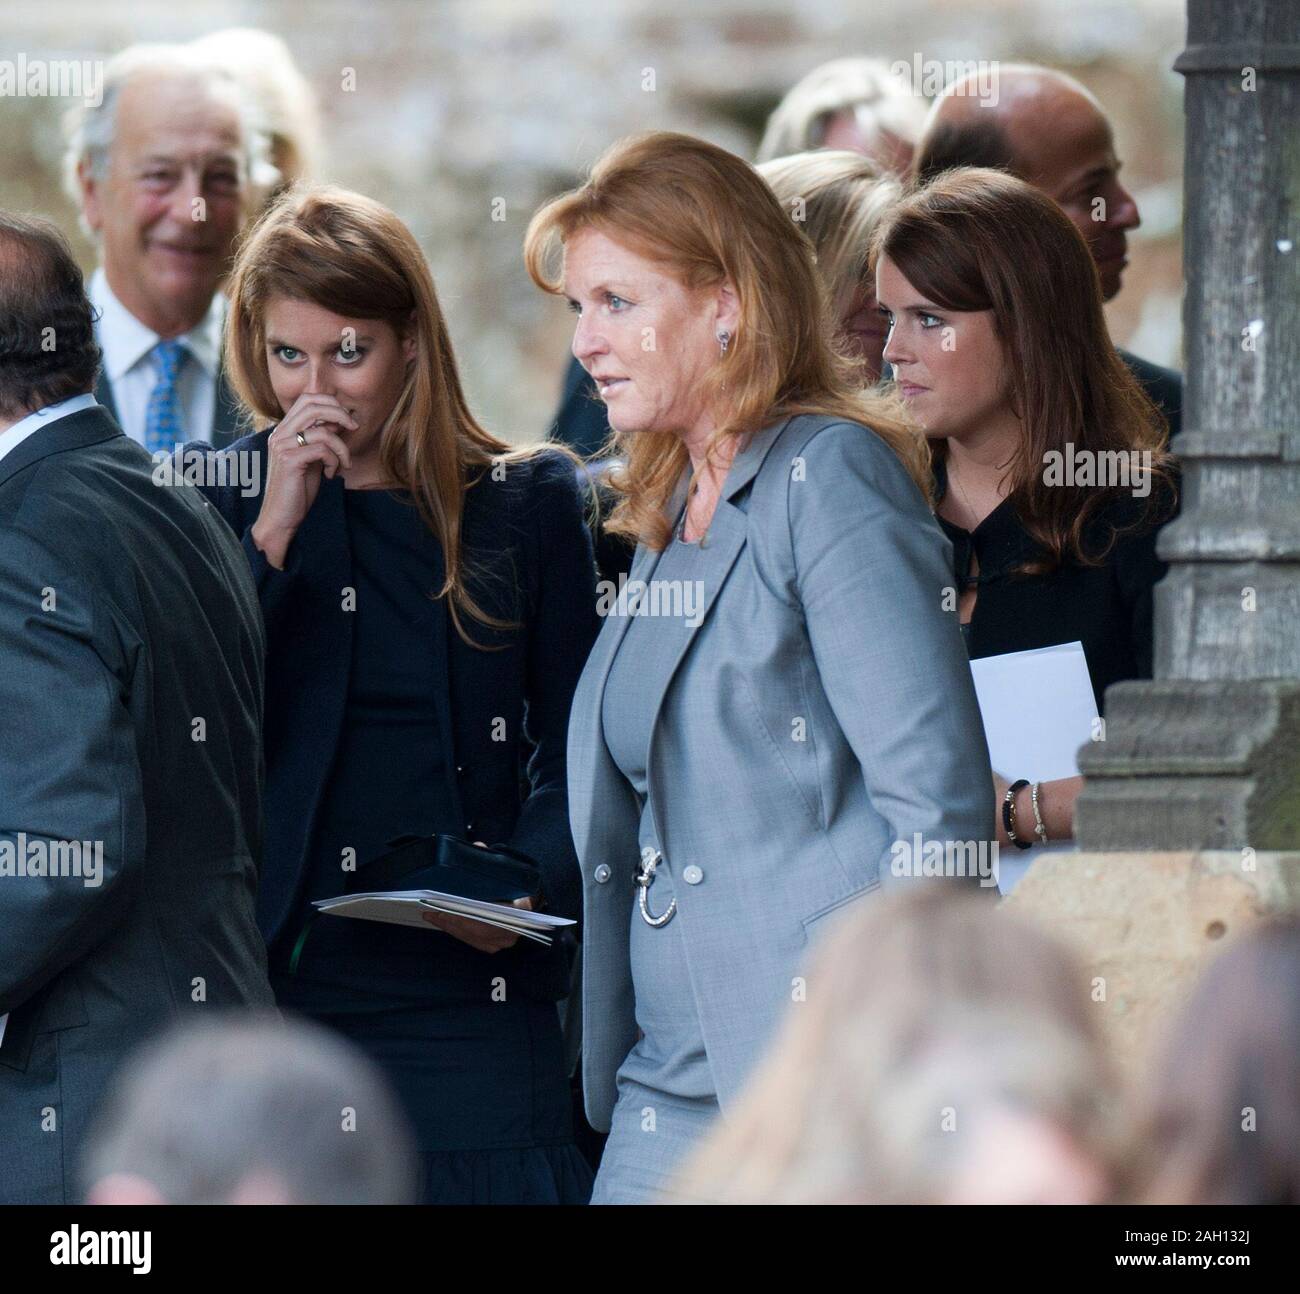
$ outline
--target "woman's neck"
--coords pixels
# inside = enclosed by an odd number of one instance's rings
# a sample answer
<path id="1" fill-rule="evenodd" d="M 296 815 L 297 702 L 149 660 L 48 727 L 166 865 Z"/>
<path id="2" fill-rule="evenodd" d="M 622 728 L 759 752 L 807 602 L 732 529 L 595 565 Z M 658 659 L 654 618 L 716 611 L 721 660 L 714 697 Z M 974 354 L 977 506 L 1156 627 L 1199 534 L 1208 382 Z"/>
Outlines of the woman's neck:
<path id="1" fill-rule="evenodd" d="M 988 420 L 979 428 L 971 430 L 959 438 L 949 437 L 946 442 L 949 461 L 961 463 L 961 470 L 974 476 L 999 475 L 1007 470 L 1021 441 L 1023 433 L 1020 420 L 1008 410 Z"/>
<path id="2" fill-rule="evenodd" d="M 388 481 L 378 454 L 373 454 L 361 459 L 354 459 L 351 467 L 340 470 L 339 475 L 346 489 L 371 489 L 391 487 L 392 483 Z"/>
<path id="3" fill-rule="evenodd" d="M 967 523 L 972 528 L 994 510 L 1010 491 L 1011 481 L 1010 469 L 1023 433 L 1018 419 L 1008 413 L 1005 417 L 987 423 L 977 431 L 958 439 L 950 437 L 946 441 L 945 470 L 950 487 L 940 510 L 952 520 Z M 959 508 L 968 515 L 960 518 L 953 515 Z"/>
<path id="4" fill-rule="evenodd" d="M 697 491 L 707 494 L 719 492 L 738 449 L 738 438 L 729 435 L 710 452 L 710 442 L 717 429 L 710 418 L 681 436 L 688 453 Z"/>
<path id="5" fill-rule="evenodd" d="M 679 434 L 688 452 L 693 472 L 698 478 L 703 476 L 706 468 L 710 465 L 708 450 L 710 442 L 716 431 L 716 425 L 711 417 L 704 416 L 692 427 Z M 729 465 L 730 459 L 728 452 L 730 445 L 729 441 L 714 451 L 711 464 L 715 467 L 721 465 L 724 472 Z"/>
<path id="6" fill-rule="evenodd" d="M 705 419 L 689 432 L 681 433 L 689 456 L 694 480 L 692 490 L 686 501 L 686 519 L 683 534 L 697 538 L 709 526 L 729 470 L 738 448 L 738 439 L 733 436 L 727 437 L 709 453 L 709 442 L 717 430 L 711 419 Z"/>

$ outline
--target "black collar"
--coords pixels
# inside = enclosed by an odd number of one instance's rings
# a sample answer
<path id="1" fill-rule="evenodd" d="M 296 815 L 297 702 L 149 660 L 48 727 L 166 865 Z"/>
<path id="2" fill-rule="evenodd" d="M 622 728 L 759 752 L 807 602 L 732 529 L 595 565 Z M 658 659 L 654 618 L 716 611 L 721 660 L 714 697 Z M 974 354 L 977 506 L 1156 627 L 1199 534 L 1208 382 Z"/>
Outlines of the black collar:
<path id="1" fill-rule="evenodd" d="M 1007 576 L 1037 553 L 1038 547 L 1023 526 L 1011 498 L 1006 498 L 981 521 L 973 531 L 968 531 L 936 513 L 936 519 L 954 547 L 954 573 L 959 580 L 967 580 L 972 552 L 979 561 L 979 584 Z M 936 456 L 933 465 L 936 509 L 947 493 L 946 463 Z"/>

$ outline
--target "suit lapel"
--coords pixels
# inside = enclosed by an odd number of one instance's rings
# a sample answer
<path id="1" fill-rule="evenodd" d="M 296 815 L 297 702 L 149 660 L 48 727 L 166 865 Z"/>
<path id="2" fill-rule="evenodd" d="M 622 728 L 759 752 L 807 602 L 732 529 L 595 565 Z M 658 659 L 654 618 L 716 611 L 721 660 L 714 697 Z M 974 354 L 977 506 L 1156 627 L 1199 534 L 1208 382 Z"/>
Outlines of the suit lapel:
<path id="1" fill-rule="evenodd" d="M 227 379 L 223 362 L 218 369 L 215 390 L 212 429 L 208 440 L 215 449 L 226 449 L 239 436 L 242 408 Z M 120 420 L 112 386 L 105 371 L 101 368 L 96 381 L 95 394 L 97 400 L 116 421 Z M 203 439 L 192 435 L 190 439 Z"/>
<path id="2" fill-rule="evenodd" d="M 719 500 L 707 533 L 707 546 L 700 550 L 693 576 L 703 585 L 703 603 L 699 610 L 697 623 L 685 634 L 681 635 L 665 674 L 663 687 L 654 702 L 651 732 L 646 765 L 647 779 L 653 776 L 655 751 L 660 728 L 660 715 L 666 698 L 684 658 L 705 624 L 721 590 L 746 541 L 748 526 L 747 515 L 724 497 Z"/>
<path id="3" fill-rule="evenodd" d="M 632 617 L 617 614 L 607 615 L 591 651 L 572 703 L 567 755 L 570 793 L 570 823 L 580 860 L 604 858 L 608 852 L 601 839 L 619 840 L 626 827 L 617 811 L 619 803 L 631 815 L 635 831 L 635 800 L 607 748 L 601 721 L 603 698 L 609 672 Z M 662 555 L 639 543 L 627 577 L 627 587 L 651 577 Z M 681 478 L 666 509 L 668 517 L 675 517 L 685 498 L 686 478 Z"/>
<path id="4" fill-rule="evenodd" d="M 94 394 L 99 404 L 104 407 L 112 418 L 120 424 L 120 419 L 112 386 L 108 378 L 106 370 L 101 367 L 98 373 Z"/>
<path id="5" fill-rule="evenodd" d="M 577 696 L 595 706 L 598 714 L 608 675 L 632 617 L 624 614 L 607 614 L 604 623 L 590 654 Z M 641 582 L 650 580 L 663 554 L 640 543 L 636 548 L 627 579 L 627 589 L 631 589 Z M 678 483 L 666 508 L 667 515 L 671 518 L 676 516 L 684 501 L 687 481 L 684 475 Z"/>
<path id="6" fill-rule="evenodd" d="M 601 719 L 604 692 L 612 665 L 633 617 L 629 613 L 608 616 L 590 656 L 575 698 L 573 714 L 582 718 L 570 724 L 569 750 L 571 824 L 580 858 L 603 858 L 608 851 L 602 847 L 590 848 L 590 841 L 625 839 L 626 824 L 619 823 L 613 808 L 618 791 L 635 808 L 628 785 L 616 766 L 604 740 Z M 709 543 L 700 553 L 698 576 L 704 583 L 704 600 L 697 625 L 682 639 L 655 704 L 647 771 L 652 769 L 659 714 L 678 669 L 711 610 L 745 543 L 748 517 L 732 500 L 752 481 L 767 454 L 790 419 L 785 419 L 753 435 L 734 460 L 709 529 Z M 663 555 L 639 544 L 628 577 L 628 598 L 640 582 L 650 583 Z M 665 510 L 669 519 L 676 519 L 685 501 L 687 475 L 683 474 Z"/>
<path id="7" fill-rule="evenodd" d="M 218 366 L 211 442 L 215 449 L 227 448 L 239 435 L 242 408 L 227 380 L 223 360 Z"/>
<path id="8" fill-rule="evenodd" d="M 103 408 L 87 408 L 62 418 L 34 432 L 0 460 L 0 486 L 23 469 L 55 453 L 83 448 L 124 434 Z"/>
<path id="9" fill-rule="evenodd" d="M 665 700 L 683 660 L 702 629 L 746 541 L 748 526 L 747 512 L 732 502 L 755 477 L 773 443 L 790 420 L 785 419 L 754 434 L 736 456 L 724 482 L 722 493 L 707 532 L 707 546 L 701 549 L 695 575 L 703 584 L 704 600 L 698 614 L 698 621 L 689 634 L 683 635 L 667 672 L 663 689 L 655 702 L 647 760 L 647 778 L 653 775 L 655 746 L 660 727 L 659 718 Z"/>

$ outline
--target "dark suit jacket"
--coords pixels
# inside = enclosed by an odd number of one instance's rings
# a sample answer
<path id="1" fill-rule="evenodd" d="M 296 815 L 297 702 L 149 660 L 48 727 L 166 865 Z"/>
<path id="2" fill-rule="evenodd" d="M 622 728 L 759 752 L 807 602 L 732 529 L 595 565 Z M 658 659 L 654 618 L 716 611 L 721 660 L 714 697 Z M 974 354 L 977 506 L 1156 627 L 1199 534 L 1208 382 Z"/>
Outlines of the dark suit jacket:
<path id="1" fill-rule="evenodd" d="M 604 403 L 599 397 L 594 383 L 577 359 L 572 357 L 566 371 L 560 406 L 549 437 L 568 446 L 585 458 L 597 454 L 611 432 Z"/>
<path id="2" fill-rule="evenodd" d="M 214 448 L 221 449 L 228 447 L 240 433 L 241 406 L 226 378 L 223 366 L 218 372 L 212 433 L 210 443 Z M 119 417 L 111 383 L 102 368 L 96 382 L 95 397 L 115 419 Z"/>
<path id="3" fill-rule="evenodd" d="M 260 727 L 264 641 L 255 592 L 239 546 L 196 489 L 154 484 L 152 460 L 98 407 L 65 417 L 29 437 L 0 462 L 0 1011 L 11 1012 L 0 1054 L 0 1202 L 69 1202 L 74 1195 L 78 1148 L 97 1100 L 122 1056 L 180 1012 L 272 1003 L 254 911 L 261 805 Z M 34 862 L 64 840 L 102 847 L 102 883 L 84 885 L 85 875 L 16 875 L 19 845 Z"/>
<path id="4" fill-rule="evenodd" d="M 597 629 L 593 558 L 573 467 L 557 454 L 510 467 L 501 482 L 486 474 L 467 492 L 462 534 L 467 556 L 480 571 L 471 588 L 478 605 L 499 617 L 520 622 L 517 631 L 490 632 L 468 620 L 474 638 L 502 649 L 488 652 L 466 645 L 447 618 L 448 677 L 446 691 L 436 698 L 452 745 L 444 764 L 451 772 L 443 792 L 459 809 L 467 838 L 508 844 L 538 861 L 549 911 L 573 918 L 580 913 L 580 874 L 569 828 L 565 756 L 569 707 Z M 342 480 L 322 480 L 318 496 L 291 545 L 284 571 L 275 570 L 252 541 L 250 530 L 261 509 L 261 492 L 245 498 L 236 487 L 212 489 L 208 494 L 242 541 L 264 612 L 267 636 L 266 791 L 266 860 L 258 902 L 258 922 L 269 944 L 282 933 L 307 872 L 313 836 L 345 715 L 355 616 L 342 607 L 342 592 L 352 581 Z M 538 946 L 523 940 L 493 960 L 506 975 L 516 960 L 530 969 L 517 983 L 553 970 L 538 964 Z M 264 483 L 268 430 L 240 440 L 228 452 L 258 457 L 257 481 Z M 506 741 L 493 740 L 493 719 L 504 716 Z M 528 787 L 521 796 L 520 767 L 526 755 Z M 555 995 L 567 992 L 567 982 L 553 986 Z"/>
<path id="5" fill-rule="evenodd" d="M 1160 366 L 1118 348 L 1118 354 L 1141 384 L 1150 398 L 1158 405 L 1168 421 L 1171 438 L 1176 436 L 1181 429 L 1182 390 L 1183 382 L 1182 375 L 1176 371 Z"/>
<path id="6" fill-rule="evenodd" d="M 601 450 L 610 432 L 605 406 L 598 396 L 594 383 L 576 359 L 571 359 L 565 378 L 561 402 L 550 438 L 571 448 L 585 458 L 590 458 Z M 603 472 L 611 460 L 605 459 L 589 464 L 590 478 L 596 490 L 599 507 L 592 529 L 597 568 L 602 579 L 617 584 L 621 575 L 626 576 L 631 566 L 635 545 L 622 537 L 608 532 L 604 524 L 616 500 L 612 491 L 602 485 Z"/>

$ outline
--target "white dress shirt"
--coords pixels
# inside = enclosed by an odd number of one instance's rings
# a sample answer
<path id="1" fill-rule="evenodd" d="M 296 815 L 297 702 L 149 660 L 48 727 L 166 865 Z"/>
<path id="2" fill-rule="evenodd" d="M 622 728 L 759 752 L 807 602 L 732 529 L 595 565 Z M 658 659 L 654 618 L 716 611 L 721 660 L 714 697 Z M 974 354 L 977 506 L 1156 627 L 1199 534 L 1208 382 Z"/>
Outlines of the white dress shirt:
<path id="1" fill-rule="evenodd" d="M 144 445 L 147 404 L 160 376 L 151 353 L 161 338 L 132 314 L 113 294 L 101 265 L 93 274 L 88 293 L 97 311 L 96 337 L 103 354 L 103 369 L 112 390 L 118 421 L 130 438 Z M 179 397 L 185 420 L 184 440 L 212 440 L 225 304 L 224 294 L 217 292 L 206 315 L 195 328 L 177 338 L 190 353 L 178 377 Z"/>
<path id="2" fill-rule="evenodd" d="M 55 421 L 96 405 L 95 397 L 88 393 L 70 398 L 45 407 L 30 414 L 0 433 L 0 460 L 35 432 Z"/>

